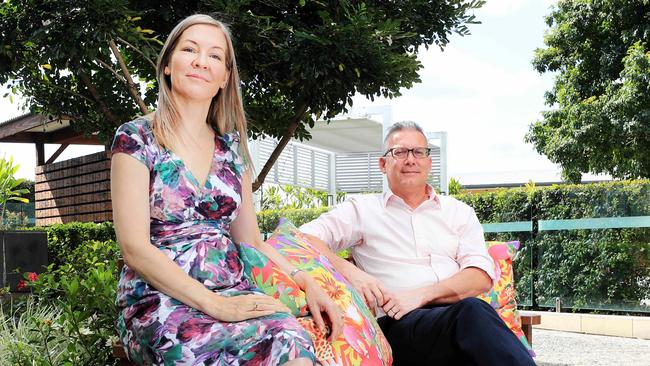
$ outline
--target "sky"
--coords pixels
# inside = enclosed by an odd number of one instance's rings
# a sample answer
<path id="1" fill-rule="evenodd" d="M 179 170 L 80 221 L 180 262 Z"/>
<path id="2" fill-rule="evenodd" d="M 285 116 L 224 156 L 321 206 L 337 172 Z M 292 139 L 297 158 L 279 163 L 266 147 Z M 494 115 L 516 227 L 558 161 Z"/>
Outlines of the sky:
<path id="1" fill-rule="evenodd" d="M 518 183 L 530 181 L 543 182 L 560 180 L 560 169 L 546 158 L 536 153 L 533 146 L 523 141 L 529 125 L 541 117 L 540 112 L 548 108 L 544 103 L 544 92 L 553 86 L 553 75 L 547 74 L 541 75 L 534 70 L 531 62 L 536 48 L 544 47 L 543 38 L 547 27 L 544 20 L 555 0 L 488 0 L 485 6 L 474 13 L 482 24 L 468 26 L 472 34 L 468 36 L 453 35 L 444 51 L 434 46 L 419 56 L 424 66 L 421 75 L 422 82 L 403 92 L 401 97 L 392 100 L 381 98 L 370 104 L 362 98 L 355 98 L 355 106 L 378 105 L 392 105 L 393 121 L 411 120 L 417 122 L 427 131 L 446 131 L 448 135 L 448 175 L 457 179 L 464 184 Z"/>
<path id="2" fill-rule="evenodd" d="M 426 131 L 446 131 L 448 135 L 448 175 L 457 179 L 463 184 L 522 183 L 531 180 L 537 182 L 560 181 L 560 169 L 546 158 L 536 153 L 533 146 L 525 143 L 524 138 L 530 124 L 540 118 L 540 112 L 549 108 L 544 103 L 544 92 L 552 87 L 553 75 L 536 73 L 531 63 L 536 48 L 543 47 L 543 37 L 547 28 L 543 18 L 549 14 L 554 0 L 488 0 L 485 6 L 474 13 L 482 24 L 470 26 L 471 35 L 462 37 L 454 34 L 443 52 L 436 45 L 420 52 L 419 58 L 424 67 L 420 72 L 422 82 L 403 92 L 401 97 L 394 99 L 376 98 L 373 103 L 360 96 L 354 98 L 354 108 L 375 105 L 388 105 L 392 107 L 393 121 L 411 120 L 420 123 Z M 0 156 L 13 156 L 21 166 L 17 176 L 34 179 L 35 153 L 34 145 L 0 143 Z M 0 102 L 0 122 L 22 114 L 19 109 L 20 101 L 15 96 L 13 103 L 4 97 Z M 57 161 L 98 151 L 102 147 L 69 146 Z M 46 158 L 57 149 L 58 145 L 46 145 Z M 599 179 L 587 175 L 584 179 Z M 6 92 L 0 87 L 0 96 Z"/>

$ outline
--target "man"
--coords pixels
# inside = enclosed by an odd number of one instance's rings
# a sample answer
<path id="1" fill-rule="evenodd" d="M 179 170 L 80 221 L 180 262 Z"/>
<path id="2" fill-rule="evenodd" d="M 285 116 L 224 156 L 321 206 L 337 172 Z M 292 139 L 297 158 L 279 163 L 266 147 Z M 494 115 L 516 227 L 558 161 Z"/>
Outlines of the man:
<path id="1" fill-rule="evenodd" d="M 473 210 L 465 204 L 450 197 L 437 195 L 427 181 L 431 166 L 430 150 L 422 129 L 413 122 L 395 123 L 389 130 L 384 142 L 385 152 L 379 161 L 380 168 L 387 178 L 389 190 L 382 195 L 366 195 L 353 197 L 317 219 L 302 226 L 301 230 L 322 250 L 340 272 L 359 290 L 371 307 L 375 307 L 379 316 L 378 322 L 391 345 L 396 365 L 535 365 L 524 347 L 489 305 L 473 297 L 491 288 L 494 278 L 493 261 L 488 255 L 481 226 Z M 350 248 L 357 267 L 333 254 L 332 250 L 336 251 Z"/>

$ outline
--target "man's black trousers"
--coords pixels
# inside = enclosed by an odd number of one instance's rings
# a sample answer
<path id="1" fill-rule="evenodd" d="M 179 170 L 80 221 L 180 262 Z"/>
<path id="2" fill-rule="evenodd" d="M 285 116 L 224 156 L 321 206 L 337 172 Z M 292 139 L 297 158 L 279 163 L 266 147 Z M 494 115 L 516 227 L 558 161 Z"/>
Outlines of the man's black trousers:
<path id="1" fill-rule="evenodd" d="M 468 298 L 454 304 L 416 309 L 399 320 L 395 320 L 387 316 L 379 318 L 378 322 L 393 350 L 394 365 L 399 366 L 422 365 L 430 366 L 437 365 L 536 365 L 524 346 L 507 327 L 492 307 L 483 301 L 476 298 Z"/>

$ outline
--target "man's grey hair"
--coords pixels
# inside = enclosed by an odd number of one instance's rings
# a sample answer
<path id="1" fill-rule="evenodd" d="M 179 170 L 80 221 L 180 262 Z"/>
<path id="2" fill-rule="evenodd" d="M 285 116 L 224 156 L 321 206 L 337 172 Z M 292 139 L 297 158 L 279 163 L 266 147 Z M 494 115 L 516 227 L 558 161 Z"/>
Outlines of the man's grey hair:
<path id="1" fill-rule="evenodd" d="M 385 152 L 388 148 L 388 141 L 391 135 L 400 131 L 405 130 L 415 130 L 419 132 L 424 136 L 425 140 L 427 140 L 426 135 L 420 125 L 413 121 L 401 121 L 393 124 L 389 128 L 384 139 L 383 145 L 383 149 Z"/>

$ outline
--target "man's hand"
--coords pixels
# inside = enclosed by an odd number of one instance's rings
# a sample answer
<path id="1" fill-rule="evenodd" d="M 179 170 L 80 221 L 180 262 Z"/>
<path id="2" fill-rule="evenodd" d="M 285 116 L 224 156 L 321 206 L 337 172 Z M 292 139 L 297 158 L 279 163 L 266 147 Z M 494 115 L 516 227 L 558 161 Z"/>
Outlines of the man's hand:
<path id="1" fill-rule="evenodd" d="M 339 257 L 330 250 L 326 243 L 317 237 L 310 234 L 300 232 L 297 235 L 305 239 L 318 249 L 323 254 L 327 257 L 334 266 L 353 286 L 361 295 L 364 299 L 367 305 L 373 310 L 377 307 L 381 307 L 386 300 L 388 294 L 383 284 L 378 280 L 372 276 L 366 273 L 347 260 Z"/>
<path id="2" fill-rule="evenodd" d="M 390 296 L 382 307 L 382 308 L 387 315 L 397 320 L 401 319 L 405 315 L 415 309 L 422 307 L 428 303 L 427 297 L 427 288 L 418 288 L 413 290 L 403 291 Z"/>
<path id="3" fill-rule="evenodd" d="M 387 300 L 388 297 L 390 296 L 384 286 L 379 280 L 363 271 L 355 266 L 350 266 L 344 275 L 353 286 L 363 297 L 367 305 L 372 309 L 376 307 L 382 307 Z"/>

